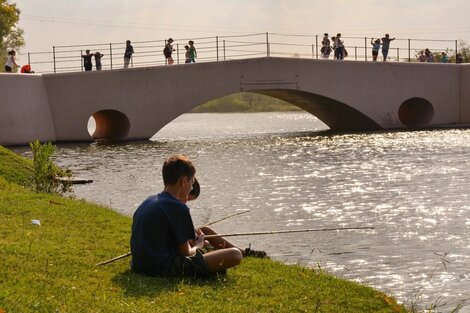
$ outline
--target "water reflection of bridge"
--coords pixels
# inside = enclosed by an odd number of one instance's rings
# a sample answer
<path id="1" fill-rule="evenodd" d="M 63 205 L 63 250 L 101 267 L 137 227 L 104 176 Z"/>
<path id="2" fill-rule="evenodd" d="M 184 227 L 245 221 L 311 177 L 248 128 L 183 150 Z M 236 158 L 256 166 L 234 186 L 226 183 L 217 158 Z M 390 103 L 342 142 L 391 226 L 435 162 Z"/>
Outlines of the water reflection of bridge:
<path id="1" fill-rule="evenodd" d="M 0 84 L 4 86 L 2 104 L 0 108 L 0 145 L 25 144 L 35 139 L 55 141 L 91 141 L 87 128 L 88 118 L 93 117 L 96 123 L 95 139 L 103 138 L 127 140 L 148 139 L 164 126 L 180 115 L 207 101 L 241 91 L 258 93 L 287 101 L 318 117 L 333 130 L 347 131 L 452 126 L 459 126 L 470 123 L 470 90 L 465 88 L 470 82 L 470 65 L 332 61 L 310 59 L 265 57 L 230 61 L 115 70 L 111 71 L 31 75 L 0 74 Z"/>

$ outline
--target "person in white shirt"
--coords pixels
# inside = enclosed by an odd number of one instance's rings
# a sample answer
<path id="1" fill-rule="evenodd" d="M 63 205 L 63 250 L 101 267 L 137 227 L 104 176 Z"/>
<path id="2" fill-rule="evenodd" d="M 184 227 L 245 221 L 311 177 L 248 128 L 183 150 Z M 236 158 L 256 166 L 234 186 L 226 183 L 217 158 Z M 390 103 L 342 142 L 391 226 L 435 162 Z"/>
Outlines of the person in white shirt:
<path id="1" fill-rule="evenodd" d="M 16 52 L 13 50 L 12 50 L 8 52 L 8 56 L 7 60 L 5 64 L 5 72 L 13 72 L 13 67 L 21 67 L 15 62 L 15 58 Z"/>

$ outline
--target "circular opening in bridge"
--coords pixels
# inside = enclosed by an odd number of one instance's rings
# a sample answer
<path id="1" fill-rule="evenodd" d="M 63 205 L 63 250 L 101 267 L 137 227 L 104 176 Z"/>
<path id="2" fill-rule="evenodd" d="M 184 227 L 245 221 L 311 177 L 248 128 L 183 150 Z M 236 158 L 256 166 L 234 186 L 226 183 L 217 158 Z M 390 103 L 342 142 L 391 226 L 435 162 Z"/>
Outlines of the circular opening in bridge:
<path id="1" fill-rule="evenodd" d="M 114 110 L 104 110 L 93 113 L 89 120 L 88 125 L 88 130 L 91 136 L 95 140 L 120 140 L 125 139 L 128 133 L 130 128 L 130 124 L 129 120 L 126 115 L 121 112 Z"/>
<path id="2" fill-rule="evenodd" d="M 427 100 L 423 98 L 415 97 L 409 99 L 402 103 L 399 109 L 398 115 L 401 122 L 408 127 L 422 127 L 427 126 L 433 117 L 434 111 L 431 103 Z"/>

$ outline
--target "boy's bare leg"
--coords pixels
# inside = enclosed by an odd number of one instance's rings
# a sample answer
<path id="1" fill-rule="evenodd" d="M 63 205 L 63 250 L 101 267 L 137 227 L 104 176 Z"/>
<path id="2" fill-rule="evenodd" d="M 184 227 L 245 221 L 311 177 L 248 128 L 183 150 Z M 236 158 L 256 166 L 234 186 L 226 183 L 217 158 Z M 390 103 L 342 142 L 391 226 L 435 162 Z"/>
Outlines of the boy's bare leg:
<path id="1" fill-rule="evenodd" d="M 237 248 L 227 248 L 223 249 L 217 250 L 211 252 L 205 253 L 203 256 L 205 260 L 209 270 L 209 272 L 214 273 L 233 267 L 240 264 L 243 258 L 241 251 Z"/>

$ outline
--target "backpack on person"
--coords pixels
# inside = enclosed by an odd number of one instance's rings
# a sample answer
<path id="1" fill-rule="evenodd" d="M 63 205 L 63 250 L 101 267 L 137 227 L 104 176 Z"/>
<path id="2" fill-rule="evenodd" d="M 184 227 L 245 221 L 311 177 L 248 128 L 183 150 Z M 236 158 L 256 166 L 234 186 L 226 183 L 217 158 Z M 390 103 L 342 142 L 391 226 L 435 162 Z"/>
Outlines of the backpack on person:
<path id="1" fill-rule="evenodd" d="M 166 59 L 167 58 L 171 57 L 171 52 L 168 46 L 165 46 L 164 50 L 163 48 L 163 53 Z"/>

